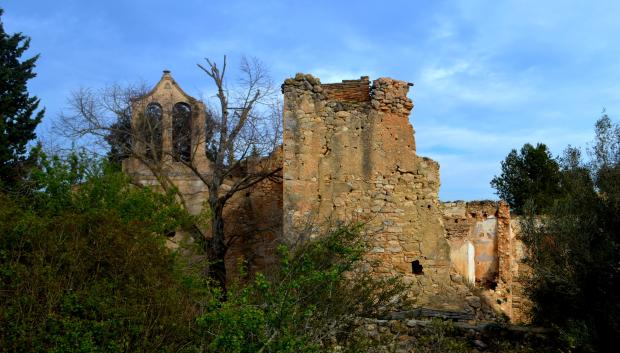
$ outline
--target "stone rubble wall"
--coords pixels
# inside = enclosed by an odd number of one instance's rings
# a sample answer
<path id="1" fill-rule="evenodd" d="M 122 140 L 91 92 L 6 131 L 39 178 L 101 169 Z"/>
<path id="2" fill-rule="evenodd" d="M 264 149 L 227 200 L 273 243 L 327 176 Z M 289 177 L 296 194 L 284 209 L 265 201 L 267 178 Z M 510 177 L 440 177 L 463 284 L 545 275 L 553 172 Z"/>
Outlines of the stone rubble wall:
<path id="1" fill-rule="evenodd" d="M 284 235 L 293 242 L 299 235 L 298 231 L 310 222 L 315 226 L 314 235 L 318 235 L 336 221 L 357 220 L 366 222 L 368 232 L 372 235 L 371 254 L 367 257 L 372 271 L 379 275 L 397 275 L 414 285 L 414 295 L 420 305 L 457 309 L 463 309 L 464 303 L 450 279 L 449 245 L 445 235 L 438 197 L 439 181 L 439 165 L 433 160 L 416 155 L 413 129 L 408 118 L 413 105 L 407 94 L 410 84 L 388 78 L 381 78 L 373 82 L 367 98 L 362 100 L 360 87 L 371 84 L 367 78 L 335 85 L 324 85 L 311 75 L 298 74 L 293 78 L 287 79 L 282 87 L 284 98 Z M 412 274 L 412 261 L 418 261 L 423 268 L 423 274 Z M 342 97 L 353 97 L 347 101 Z"/>
<path id="2" fill-rule="evenodd" d="M 527 247 L 519 237 L 520 231 L 520 219 L 516 217 L 510 221 L 510 227 L 513 241 L 512 246 L 512 255 L 510 269 L 512 273 L 512 285 L 510 286 L 511 304 L 511 315 L 509 316 L 513 322 L 520 323 L 527 323 L 531 322 L 531 311 L 533 304 L 526 293 L 525 282 L 531 277 L 531 269 L 528 264 L 523 261 L 527 255 Z"/>
<path id="3" fill-rule="evenodd" d="M 413 126 L 408 122 L 413 103 L 407 96 L 411 83 L 382 77 L 372 82 L 366 77 L 325 85 L 312 75 L 298 74 L 281 85 L 284 96 L 282 150 L 266 159 L 246 163 L 245 168 L 254 168 L 283 166 L 282 180 L 266 180 L 235 195 L 224 209 L 226 237 L 231 244 L 226 260 L 229 276 L 234 277 L 239 264 L 243 264 L 250 272 L 266 270 L 277 262 L 276 249 L 277 244 L 321 235 L 331 227 L 345 222 L 364 221 L 371 240 L 367 268 L 378 276 L 398 276 L 412 286 L 411 297 L 417 299 L 416 306 L 467 313 L 477 319 L 491 319 L 494 310 L 504 312 L 515 322 L 526 321 L 529 306 L 520 279 L 529 272 L 523 262 L 525 248 L 518 238 L 518 221 L 511 219 L 507 204 L 489 201 L 440 203 L 438 196 L 440 183 L 438 162 L 417 155 Z M 162 161 L 163 175 L 178 188 L 190 213 L 199 215 L 204 209 L 209 190 L 201 180 L 182 164 L 167 158 Z M 143 101 L 134 102 L 136 112 L 154 100 L 164 107 L 164 124 L 169 124 L 169 113 L 175 101 L 192 101 L 166 72 L 162 79 Z M 123 160 L 123 170 L 143 185 L 158 187 L 159 182 L 152 172 L 136 158 Z M 199 154 L 195 163 L 201 173 L 209 173 L 210 163 L 203 154 Z M 181 231 L 168 241 L 172 247 L 189 237 Z M 192 131 L 193 146 L 199 149 L 200 131 Z M 193 129 L 206 121 L 203 114 L 194 116 Z M 163 149 L 169 149 L 169 129 L 165 128 Z M 223 184 L 221 192 L 225 192 L 235 181 L 233 176 Z M 475 262 L 471 279 L 470 254 Z"/>
<path id="4" fill-rule="evenodd" d="M 509 207 L 505 202 L 485 201 L 475 201 L 471 202 L 458 201 L 442 203 L 442 209 L 446 231 L 451 250 L 451 262 L 454 268 L 459 274 L 482 290 L 482 295 L 495 309 L 504 313 L 514 322 L 527 322 L 530 305 L 524 297 L 522 280 L 527 274 L 527 267 L 523 262 L 525 255 L 524 246 L 518 237 L 519 231 L 519 221 L 511 218 Z M 468 267 L 470 258 L 466 256 L 466 249 L 469 244 L 474 251 L 473 257 L 475 272 L 475 278 L 469 279 Z"/>
<path id="5" fill-rule="evenodd" d="M 446 338 L 456 339 L 467 344 L 471 352 L 490 351 L 498 351 L 505 352 L 508 344 L 518 347 L 536 347 L 540 349 L 546 351 L 553 346 L 553 341 L 550 335 L 553 331 L 547 328 L 506 324 L 508 323 L 484 323 L 478 324 L 459 321 L 445 322 L 433 321 L 427 318 L 419 319 L 412 318 L 392 319 L 359 318 L 354 332 L 376 344 L 372 352 L 381 353 L 401 353 L 418 352 L 423 344 L 426 348 L 431 344 L 436 350 L 440 342 L 429 341 L 429 336 L 436 340 L 444 340 L 443 348 L 447 349 L 445 342 Z M 332 351 L 337 352 L 338 348 Z"/>
<path id="6" fill-rule="evenodd" d="M 202 175 L 209 175 L 211 164 L 205 154 L 205 109 L 204 105 L 186 94 L 178 85 L 167 70 L 161 79 L 149 93 L 140 99 L 132 102 L 132 129 L 138 129 L 145 109 L 149 103 L 158 103 L 162 108 L 162 149 L 165 153 L 161 161 L 152 165 L 160 170 L 155 174 L 144 162 L 132 157 L 122 161 L 122 169 L 139 184 L 161 189 L 157 174 L 166 178 L 168 183 L 177 187 L 183 203 L 190 214 L 198 215 L 204 212 L 209 193 L 207 185 L 191 170 L 182 163 L 175 161 L 170 155 L 172 147 L 172 112 L 174 104 L 181 102 L 189 104 L 193 110 L 191 118 L 192 134 L 191 139 L 192 163 Z M 225 260 L 230 278 L 236 276 L 238 264 L 242 264 L 250 271 L 263 270 L 277 261 L 276 252 L 277 243 L 282 236 L 282 180 L 265 180 L 250 188 L 237 193 L 229 200 L 224 210 L 225 226 L 225 234 L 230 247 Z M 257 161 L 245 161 L 242 167 L 251 171 L 261 168 L 276 168 L 282 166 L 282 153 L 280 148 L 270 156 Z M 193 238 L 184 231 L 176 230 L 168 240 L 167 245 L 171 248 L 177 248 L 182 241 L 189 241 Z M 223 193 L 229 190 L 239 176 L 233 176 L 225 180 L 220 192 Z M 144 145 L 136 142 L 133 147 L 138 155 L 144 154 Z M 202 231 L 209 235 L 210 230 L 207 225 Z"/>

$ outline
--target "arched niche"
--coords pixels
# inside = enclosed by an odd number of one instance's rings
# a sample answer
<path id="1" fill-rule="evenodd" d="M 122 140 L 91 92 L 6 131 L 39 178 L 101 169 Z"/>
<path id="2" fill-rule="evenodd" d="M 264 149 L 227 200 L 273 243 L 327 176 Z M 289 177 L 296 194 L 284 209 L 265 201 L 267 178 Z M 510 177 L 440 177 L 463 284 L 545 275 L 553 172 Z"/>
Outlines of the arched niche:
<path id="1" fill-rule="evenodd" d="M 152 102 L 147 105 L 144 114 L 144 119 L 142 119 L 142 123 L 141 130 L 145 147 L 145 158 L 152 160 L 160 160 L 162 155 L 162 130 L 163 110 L 161 105 L 156 102 Z"/>
<path id="2" fill-rule="evenodd" d="M 179 102 L 174 105 L 172 111 L 172 149 L 173 155 L 176 159 L 188 162 L 191 160 L 191 122 L 192 110 L 190 105 L 183 102 Z"/>

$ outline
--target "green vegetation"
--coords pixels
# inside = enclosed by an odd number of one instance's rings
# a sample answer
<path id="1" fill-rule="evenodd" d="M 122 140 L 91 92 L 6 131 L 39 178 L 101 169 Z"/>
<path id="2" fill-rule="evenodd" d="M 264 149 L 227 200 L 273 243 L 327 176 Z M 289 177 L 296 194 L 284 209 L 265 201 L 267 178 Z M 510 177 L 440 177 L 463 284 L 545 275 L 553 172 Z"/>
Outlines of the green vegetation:
<path id="1" fill-rule="evenodd" d="M 561 194 L 559 165 L 552 157 L 546 145 L 539 143 L 535 147 L 526 142 L 518 153 L 514 148 L 501 163 L 502 174 L 492 179 L 491 186 L 496 189 L 498 196 L 509 204 L 512 210 L 518 214 L 523 213 L 524 207 L 527 202 L 539 212 L 543 212 L 550 208 L 556 198 Z"/>
<path id="2" fill-rule="evenodd" d="M 39 168 L 32 171 L 29 181 L 30 193 L 22 198 L 0 194 L 0 345 L 4 351 L 62 352 L 183 351 L 193 342 L 191 335 L 198 307 L 191 287 L 177 269 L 176 261 L 165 248 L 163 235 L 167 230 L 181 228 L 189 219 L 170 196 L 130 186 L 125 175 L 108 171 L 105 167 L 74 156 L 65 161 L 40 155 Z"/>
<path id="3" fill-rule="evenodd" d="M 19 60 L 29 46 L 30 39 L 19 33 L 9 35 L 4 30 L 3 24 L 0 18 L 0 166 L 0 188 L 8 188 L 14 185 L 24 173 L 24 164 L 26 160 L 26 144 L 36 137 L 34 130 L 43 117 L 45 111 L 41 110 L 35 113 L 39 104 L 39 99 L 35 97 L 30 97 L 27 91 L 27 81 L 37 76 L 33 71 L 38 55 L 22 61 Z M 4 13 L 0 7 L 0 17 Z"/>
<path id="4" fill-rule="evenodd" d="M 528 290 L 534 303 L 534 323 L 557 328 L 565 351 L 589 352 L 602 351 L 620 337 L 620 259 L 620 197 L 620 127 L 605 114 L 597 122 L 595 127 L 596 137 L 589 152 L 590 159 L 586 162 L 582 159 L 580 150 L 569 146 L 558 162 L 559 167 L 557 175 L 553 166 L 548 173 L 551 187 L 541 189 L 544 197 L 539 197 L 540 193 L 534 193 L 529 200 L 520 199 L 518 206 L 525 212 L 522 228 L 523 240 L 529 249 L 528 262 L 532 269 Z M 557 165 L 548 160 L 548 153 L 544 153 L 542 166 Z M 511 175 L 505 180 L 513 180 L 515 184 L 519 183 L 518 175 Z M 513 160 L 515 156 L 512 152 L 505 161 Z"/>
<path id="5" fill-rule="evenodd" d="M 326 352 L 338 346 L 338 352 L 379 352 L 401 338 L 393 332 L 413 334 L 396 343 L 412 344 L 411 352 L 465 352 L 469 351 L 510 352 L 550 351 L 546 337 L 515 339 L 492 332 L 486 344 L 476 341 L 476 332 L 464 334 L 448 322 L 434 321 L 414 334 L 403 324 L 378 341 L 364 334 L 359 318 L 379 318 L 406 302 L 407 287 L 396 278 L 375 278 L 359 263 L 368 250 L 362 224 L 344 225 L 318 238 L 279 247 L 279 265 L 262 273 L 242 273 L 238 281 L 223 286 L 209 278 L 209 266 L 222 261 L 226 251 L 206 257 L 203 244 L 185 244 L 175 252 L 166 246 L 167 235 L 175 231 L 193 232 L 200 220 L 188 214 L 179 203 L 174 185 L 165 190 L 134 185 L 117 167 L 131 140 L 125 133 L 105 135 L 112 148 L 107 161 L 93 160 L 84 154 L 72 153 L 65 158 L 47 155 L 37 146 L 27 156 L 26 145 L 35 138 L 34 130 L 44 114 L 36 97 L 29 97 L 26 87 L 38 56 L 19 62 L 30 41 L 20 34 L 7 35 L 0 22 L 0 273 L 0 352 Z M 557 351 L 600 351 L 620 337 L 620 239 L 620 127 L 604 115 L 596 124 L 596 140 L 588 164 L 581 161 L 579 150 L 570 147 L 559 162 L 553 160 L 545 145 L 524 145 L 519 154 L 514 149 L 502 164 L 502 175 L 492 181 L 499 195 L 507 199 L 515 211 L 525 213 L 522 236 L 529 247 L 532 276 L 529 286 L 535 304 L 534 323 L 557 328 L 562 345 Z M 128 130 L 130 113 L 125 105 L 123 117 L 112 130 Z M 224 163 L 224 154 L 230 146 L 220 146 L 220 163 Z M 214 64 L 211 73 L 218 74 Z"/>
<path id="6" fill-rule="evenodd" d="M 334 341 L 341 341 L 345 351 L 359 351 L 366 341 L 351 334 L 356 316 L 373 317 L 393 308 L 393 298 L 403 293 L 405 286 L 395 279 L 374 279 L 356 265 L 367 249 L 359 225 L 339 228 L 324 237 L 291 247 L 281 246 L 281 266 L 230 287 L 225 300 L 204 275 L 204 266 L 190 254 L 180 255 L 165 248 L 165 235 L 172 230 L 186 227 L 196 220 L 184 212 L 174 198 L 174 193 L 163 194 L 130 184 L 127 176 L 82 155 L 73 155 L 65 160 L 37 152 L 38 160 L 21 189 L 29 191 L 18 196 L 1 194 L 0 224 L 0 347 L 7 351 L 34 352 L 184 352 L 319 352 Z"/>
<path id="7" fill-rule="evenodd" d="M 373 340 L 359 329 L 359 317 L 378 318 L 395 309 L 396 297 L 403 297 L 407 287 L 395 278 L 375 278 L 358 265 L 368 248 L 361 224 L 342 226 L 316 239 L 289 246 L 279 246 L 280 265 L 264 273 L 250 274 L 241 270 L 241 278 L 230 285 L 225 297 L 206 274 L 205 257 L 193 252 L 191 244 L 182 249 L 183 253 L 172 251 L 165 246 L 166 236 L 172 229 L 184 229 L 195 222 L 175 200 L 174 193 L 165 194 L 130 184 L 128 177 L 104 163 L 75 154 L 63 159 L 35 151 L 36 163 L 21 187 L 21 195 L 0 193 L 0 351 L 46 352 L 326 352 L 336 344 L 341 352 L 378 352 L 392 344 L 397 337 L 388 337 L 386 342 Z M 414 336 L 414 352 L 474 351 L 473 338 L 464 336 L 447 323 L 436 322 Z M 529 352 L 524 345 L 503 338 L 496 340 L 485 339 L 491 351 Z"/>
<path id="8" fill-rule="evenodd" d="M 258 274 L 250 285 L 230 289 L 228 301 L 219 303 L 198 320 L 204 339 L 209 340 L 208 352 L 324 352 L 333 342 L 339 342 L 345 352 L 359 352 L 368 344 L 363 337 L 354 335 L 355 319 L 359 317 L 376 317 L 394 309 L 394 297 L 403 295 L 406 287 L 395 278 L 374 279 L 368 272 L 359 270 L 357 264 L 367 250 L 365 238 L 361 235 L 361 224 L 339 228 L 317 239 L 292 248 L 281 246 L 281 267 L 267 275 Z"/>

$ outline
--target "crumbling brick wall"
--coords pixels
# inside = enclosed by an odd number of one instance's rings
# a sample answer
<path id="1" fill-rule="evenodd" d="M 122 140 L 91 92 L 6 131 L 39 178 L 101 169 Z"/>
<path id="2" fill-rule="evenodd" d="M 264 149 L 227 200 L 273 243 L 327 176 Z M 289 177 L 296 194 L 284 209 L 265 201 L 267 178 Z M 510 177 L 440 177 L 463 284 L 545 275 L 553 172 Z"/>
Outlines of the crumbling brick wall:
<path id="1" fill-rule="evenodd" d="M 226 257 L 226 266 L 231 276 L 236 275 L 239 265 L 243 265 L 245 271 L 250 274 L 263 271 L 278 263 L 277 252 L 277 247 L 282 237 L 282 199 L 283 193 L 281 175 L 277 175 L 275 178 L 265 179 L 250 188 L 237 193 L 229 200 L 224 211 L 226 239 L 231 244 Z M 242 166 L 248 170 L 243 174 L 267 170 L 274 170 L 282 165 L 282 156 L 281 149 L 278 150 L 268 158 L 257 160 L 251 160 Z"/>
<path id="2" fill-rule="evenodd" d="M 236 276 L 239 265 L 243 265 L 250 273 L 263 270 L 277 262 L 276 249 L 282 236 L 282 182 L 277 178 L 264 180 L 246 190 L 236 193 L 227 203 L 224 209 L 225 229 L 225 236 L 230 246 L 225 259 L 228 277 L 232 278 Z M 191 214 L 198 215 L 203 211 L 208 197 L 208 188 L 194 173 L 180 163 L 168 160 L 165 165 L 166 175 L 170 182 L 178 188 L 179 193 L 182 197 L 187 209 Z M 125 159 L 122 169 L 131 176 L 138 183 L 145 186 L 158 187 L 159 182 L 155 175 L 136 158 Z M 190 234 L 178 229 L 168 241 L 168 247 L 177 248 L 181 242 L 191 240 Z M 281 164 L 281 151 L 261 161 L 263 163 Z M 235 181 L 234 177 L 226 179 L 221 191 L 226 191 Z M 210 231 L 207 224 L 203 230 L 207 235 Z"/>

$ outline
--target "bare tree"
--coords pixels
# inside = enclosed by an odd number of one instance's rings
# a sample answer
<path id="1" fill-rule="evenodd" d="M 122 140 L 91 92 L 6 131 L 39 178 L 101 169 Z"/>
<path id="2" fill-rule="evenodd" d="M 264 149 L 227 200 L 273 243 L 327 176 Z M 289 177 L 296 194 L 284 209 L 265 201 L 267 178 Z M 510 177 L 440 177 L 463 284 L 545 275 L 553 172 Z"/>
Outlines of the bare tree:
<path id="1" fill-rule="evenodd" d="M 274 163 L 258 158 L 273 154 L 281 143 L 281 105 L 268 73 L 257 59 L 242 58 L 240 68 L 240 79 L 230 85 L 227 74 L 227 61 L 225 56 L 221 65 L 208 59 L 198 66 L 214 84 L 217 94 L 204 104 L 192 104 L 191 110 L 201 107 L 206 110 L 206 124 L 201 127 L 199 136 L 191 136 L 203 142 L 191 144 L 192 151 L 186 150 L 189 145 L 175 142 L 169 151 L 161 148 L 162 114 L 184 114 L 183 109 L 170 112 L 162 112 L 160 107 L 150 104 L 138 114 L 132 113 L 132 109 L 137 109 L 134 103 L 147 92 L 142 86 L 122 87 L 115 85 L 102 90 L 82 89 L 74 92 L 69 101 L 70 114 L 62 114 L 59 126 L 64 134 L 73 138 L 89 138 L 97 142 L 100 152 L 103 141 L 109 145 L 110 159 L 114 161 L 129 157 L 135 158 L 150 170 L 164 190 L 178 190 L 168 174 L 170 160 L 182 165 L 204 184 L 208 190 L 207 203 L 210 209 L 210 231 L 204 231 L 198 226 L 194 227 L 210 260 L 209 275 L 216 280 L 225 288 L 227 271 L 224 261 L 233 239 L 226 239 L 224 231 L 224 208 L 232 197 L 240 191 L 246 190 L 267 179 L 280 180 L 282 167 L 280 163 Z M 194 156 L 206 155 L 209 162 L 207 173 Z M 188 125 L 171 126 L 178 133 L 189 133 Z M 183 196 L 179 191 L 179 200 L 186 206 Z M 140 122 L 132 122 L 138 115 Z"/>
<path id="2" fill-rule="evenodd" d="M 275 129 L 267 129 L 262 125 L 268 120 L 258 107 L 262 104 L 273 103 L 270 99 L 274 94 L 272 82 L 260 62 L 243 58 L 241 68 L 242 77 L 240 81 L 243 90 L 235 92 L 229 91 L 226 84 L 227 61 L 225 56 L 221 68 L 213 61 L 206 59 L 206 65 L 197 64 L 213 81 L 217 89 L 216 95 L 219 107 L 211 110 L 211 118 L 215 121 L 218 128 L 213 134 L 210 146 L 212 167 L 210 176 L 202 179 L 209 189 L 208 203 L 212 214 L 212 233 L 207 250 L 210 258 L 216 261 L 211 266 L 211 276 L 225 286 L 226 272 L 224 260 L 230 244 L 225 238 L 223 213 L 226 203 L 238 192 L 249 188 L 267 178 L 278 178 L 282 169 L 281 165 L 264 165 L 258 168 L 247 166 L 248 156 L 270 149 L 274 152 L 281 131 L 277 125 Z M 226 192 L 221 192 L 224 181 L 238 172 L 242 172 Z M 268 116 L 272 121 L 281 119 L 271 112 Z M 264 133 L 275 135 L 270 141 Z"/>
<path id="3" fill-rule="evenodd" d="M 132 141 L 140 139 L 140 136 L 134 136 L 131 126 L 132 115 L 131 102 L 145 95 L 148 91 L 146 84 L 128 85 L 113 84 L 100 89 L 83 88 L 73 91 L 68 99 L 68 105 L 69 113 L 61 112 L 59 120 L 55 123 L 54 130 L 60 135 L 69 138 L 73 143 L 78 143 L 80 147 L 98 155 L 107 154 L 111 162 L 116 163 L 132 155 Z"/>

